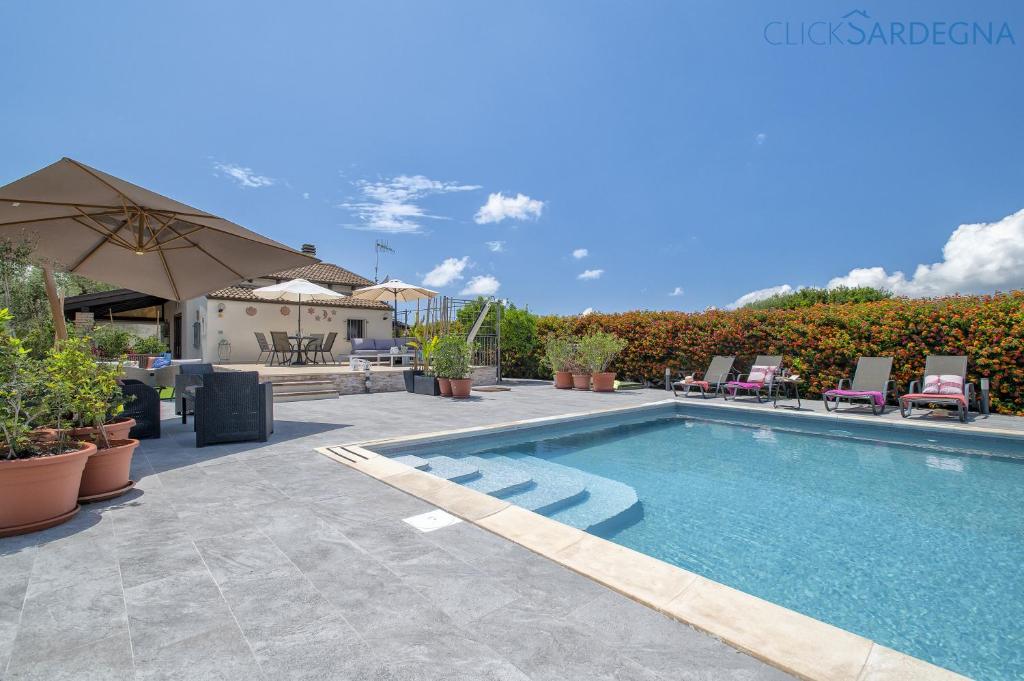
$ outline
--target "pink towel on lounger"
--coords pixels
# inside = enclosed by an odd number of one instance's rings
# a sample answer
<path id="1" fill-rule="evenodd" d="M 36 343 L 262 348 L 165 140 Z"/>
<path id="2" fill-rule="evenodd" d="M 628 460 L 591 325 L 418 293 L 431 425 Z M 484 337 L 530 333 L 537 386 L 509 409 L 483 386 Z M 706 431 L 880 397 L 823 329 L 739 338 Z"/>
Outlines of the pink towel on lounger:
<path id="1" fill-rule="evenodd" d="M 833 389 L 823 394 L 827 397 L 871 397 L 876 405 L 881 406 L 885 404 L 885 398 L 882 392 L 874 391 L 857 391 L 845 389 Z"/>
<path id="2" fill-rule="evenodd" d="M 961 403 L 965 409 L 968 405 L 967 398 L 964 394 L 949 394 L 927 393 L 914 393 L 904 395 L 899 398 L 901 402 L 906 401 L 922 401 L 929 400 L 938 403 L 949 400 L 953 400 Z"/>

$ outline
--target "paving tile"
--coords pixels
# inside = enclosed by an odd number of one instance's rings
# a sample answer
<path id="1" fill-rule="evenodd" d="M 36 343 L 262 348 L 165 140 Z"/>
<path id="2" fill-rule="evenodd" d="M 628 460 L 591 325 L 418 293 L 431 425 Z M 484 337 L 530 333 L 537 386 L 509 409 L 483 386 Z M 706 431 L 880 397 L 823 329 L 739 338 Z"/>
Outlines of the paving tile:
<path id="1" fill-rule="evenodd" d="M 197 637 L 221 628 L 232 626 L 237 627 L 227 605 L 209 574 L 180 573 L 163 579 L 150 581 L 125 591 L 132 642 L 136 652 L 154 653 L 157 649 Z"/>
<path id="2" fill-rule="evenodd" d="M 252 528 L 199 540 L 197 546 L 214 579 L 221 587 L 279 571 L 289 571 L 295 569 L 288 557 L 263 533 Z"/>
<path id="3" fill-rule="evenodd" d="M 133 541 L 119 541 L 118 555 L 122 580 L 126 590 L 149 582 L 180 574 L 190 573 L 201 576 L 208 571 L 192 539 L 184 531 L 166 535 L 156 534 L 144 535 Z"/>
<path id="4" fill-rule="evenodd" d="M 7 681 L 129 681 L 135 678 L 133 659 L 127 629 L 79 647 L 59 646 L 44 657 L 14 663 L 3 678 Z"/>
<path id="5" fill-rule="evenodd" d="M 237 627 L 232 622 L 202 632 L 184 640 L 176 640 L 161 646 L 135 646 L 136 681 L 185 681 L 189 680 L 244 681 L 255 681 L 272 678 L 264 674 Z"/>

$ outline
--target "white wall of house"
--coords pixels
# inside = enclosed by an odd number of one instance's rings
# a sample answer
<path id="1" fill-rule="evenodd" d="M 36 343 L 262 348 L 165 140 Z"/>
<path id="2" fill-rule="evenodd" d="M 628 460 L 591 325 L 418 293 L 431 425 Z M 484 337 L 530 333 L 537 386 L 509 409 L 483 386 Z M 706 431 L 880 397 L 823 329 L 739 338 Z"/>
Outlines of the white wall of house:
<path id="1" fill-rule="evenodd" d="M 270 331 L 285 331 L 292 335 L 296 334 L 298 307 L 296 303 L 217 300 L 204 298 L 205 306 L 200 312 L 204 320 L 203 327 L 202 358 L 207 362 L 254 363 L 260 354 L 254 332 L 263 331 L 270 343 Z M 333 351 L 334 356 L 349 354 L 352 344 L 346 339 L 347 319 L 364 319 L 366 338 L 386 338 L 391 336 L 391 311 L 385 310 L 308 305 L 302 304 L 302 334 L 338 332 Z M 223 359 L 219 351 L 221 339 L 230 342 L 230 354 L 228 359 Z M 191 342 L 191 327 L 186 323 L 188 339 Z M 282 309 L 288 309 L 288 314 L 282 314 Z M 249 314 L 252 309 L 256 314 Z"/>

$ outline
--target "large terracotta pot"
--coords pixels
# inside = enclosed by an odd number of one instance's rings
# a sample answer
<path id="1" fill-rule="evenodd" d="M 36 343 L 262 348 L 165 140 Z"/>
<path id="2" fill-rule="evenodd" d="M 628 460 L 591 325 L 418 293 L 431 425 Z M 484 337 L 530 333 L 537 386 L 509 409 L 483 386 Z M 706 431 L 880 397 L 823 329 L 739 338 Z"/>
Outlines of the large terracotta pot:
<path id="1" fill-rule="evenodd" d="M 597 392 L 609 392 L 614 391 L 615 373 L 613 372 L 600 372 L 592 374 L 593 390 Z"/>
<path id="2" fill-rule="evenodd" d="M 584 374 L 572 373 L 573 387 L 578 390 L 590 390 L 590 381 L 591 377 L 590 374 Z"/>
<path id="3" fill-rule="evenodd" d="M 472 383 L 472 379 L 468 378 L 463 378 L 459 379 L 450 379 L 451 387 L 451 393 L 454 398 L 466 398 L 470 397 Z"/>
<path id="4" fill-rule="evenodd" d="M 48 528 L 66 521 L 75 515 L 79 509 L 77 501 L 79 488 L 84 468 L 88 459 L 96 450 L 95 444 L 80 443 L 81 449 L 63 454 L 0 462 L 0 537 L 22 534 Z"/>
<path id="5" fill-rule="evenodd" d="M 573 386 L 573 382 L 572 373 L 568 371 L 556 371 L 554 379 L 554 387 L 558 389 L 571 389 Z"/>
<path id="6" fill-rule="evenodd" d="M 136 425 L 136 421 L 132 418 L 120 418 L 103 425 L 103 429 L 106 433 L 108 441 L 128 439 L 131 428 Z M 73 428 L 69 434 L 74 438 L 96 442 L 101 442 L 98 433 L 98 428 L 94 427 Z"/>
<path id="7" fill-rule="evenodd" d="M 451 379 L 447 378 L 438 377 L 438 383 L 440 391 L 441 396 L 448 397 L 452 397 L 452 390 Z"/>
<path id="8" fill-rule="evenodd" d="M 110 447 L 98 450 L 89 457 L 82 476 L 78 496 L 82 502 L 113 498 L 127 492 L 132 486 L 130 478 L 130 470 L 133 454 L 140 442 L 136 439 L 125 439 L 121 440 L 110 440 Z"/>

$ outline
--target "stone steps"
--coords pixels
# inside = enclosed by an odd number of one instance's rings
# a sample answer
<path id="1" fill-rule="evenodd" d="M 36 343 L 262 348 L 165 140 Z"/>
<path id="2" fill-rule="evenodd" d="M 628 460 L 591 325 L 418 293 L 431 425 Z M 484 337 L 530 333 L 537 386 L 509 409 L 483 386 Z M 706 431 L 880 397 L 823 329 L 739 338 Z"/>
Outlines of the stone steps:
<path id="1" fill-rule="evenodd" d="M 337 399 L 339 395 L 335 382 L 331 380 L 315 379 L 301 380 L 276 381 L 271 378 L 275 403 L 325 399 Z"/>
<path id="2" fill-rule="evenodd" d="M 493 457 L 465 456 L 464 460 L 477 466 L 481 473 L 481 477 L 463 484 L 467 487 L 489 495 L 500 497 L 524 491 L 535 484 L 531 476 L 515 466 L 500 462 Z"/>

